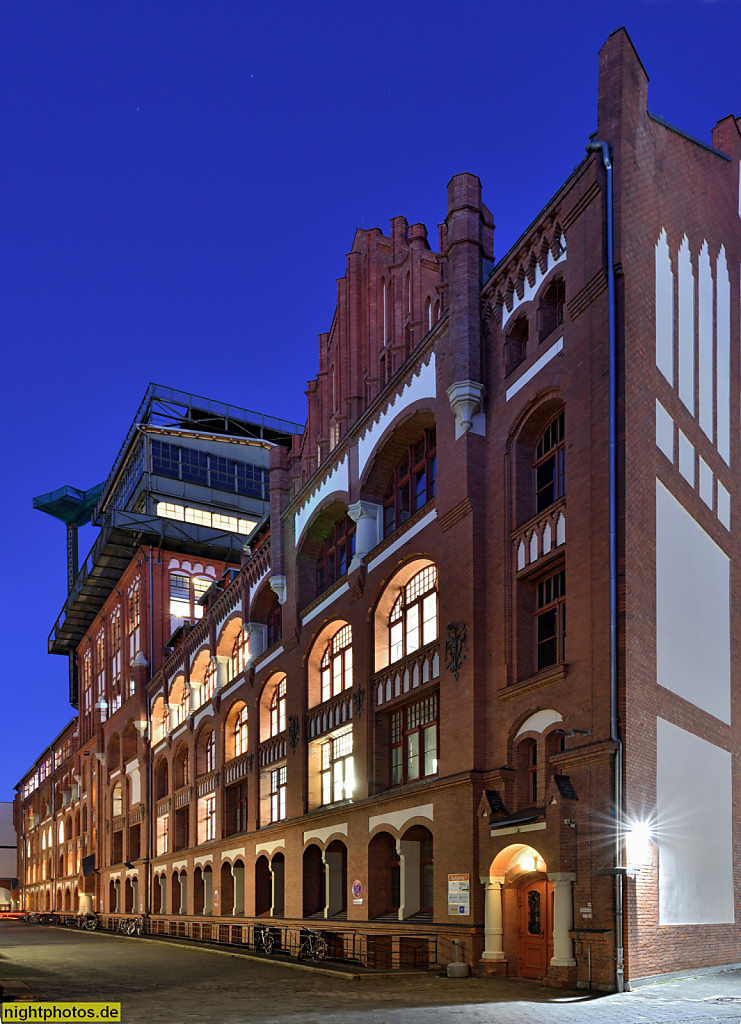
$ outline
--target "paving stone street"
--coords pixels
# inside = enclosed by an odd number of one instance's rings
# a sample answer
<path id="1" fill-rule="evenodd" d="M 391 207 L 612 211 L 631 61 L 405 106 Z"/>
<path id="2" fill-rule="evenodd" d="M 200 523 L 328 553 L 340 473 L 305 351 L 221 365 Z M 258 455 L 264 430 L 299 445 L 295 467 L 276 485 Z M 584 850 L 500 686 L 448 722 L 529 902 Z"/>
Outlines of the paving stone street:
<path id="1" fill-rule="evenodd" d="M 675 980 L 618 995 L 590 996 L 583 992 L 565 992 L 546 988 L 535 982 L 480 979 L 453 980 L 436 976 L 402 975 L 390 979 L 371 976 L 353 980 L 218 952 L 145 939 L 129 938 L 14 922 L 0 923 L 0 984 L 24 983 L 36 999 L 66 1001 L 100 1000 L 121 1002 L 123 1024 L 286 1024 L 294 1020 L 306 1024 L 483 1024 L 559 1024 L 573 1021 L 588 1024 L 689 1024 L 741 1020 L 741 971 Z"/>

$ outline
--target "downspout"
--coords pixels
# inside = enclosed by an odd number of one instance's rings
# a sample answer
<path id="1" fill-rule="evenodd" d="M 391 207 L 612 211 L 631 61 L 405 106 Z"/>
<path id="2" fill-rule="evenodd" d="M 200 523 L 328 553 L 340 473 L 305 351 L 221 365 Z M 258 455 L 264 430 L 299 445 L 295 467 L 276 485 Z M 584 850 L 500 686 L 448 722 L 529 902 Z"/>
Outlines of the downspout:
<path id="1" fill-rule="evenodd" d="M 153 860 L 153 838 L 155 809 L 153 799 L 152 743 L 151 696 L 147 688 L 146 698 L 147 720 L 147 780 L 149 813 L 148 818 L 147 880 L 147 892 L 146 915 L 149 920 L 152 910 Z M 153 574 L 152 563 L 153 549 L 150 543 L 149 558 L 149 636 L 150 658 L 150 680 L 152 675 L 153 659 Z"/>
<path id="2" fill-rule="evenodd" d="M 616 332 L 614 252 L 613 167 L 611 162 L 609 144 L 603 141 L 593 141 L 586 148 L 588 152 L 601 152 L 607 179 L 607 262 L 609 353 L 609 555 L 610 627 L 610 737 L 616 744 L 614 767 L 615 820 L 615 877 L 616 988 L 618 992 L 624 991 L 623 896 L 622 776 L 623 772 L 623 748 L 619 733 L 618 710 L 617 643 L 617 452 L 616 429 L 617 403 Z"/>

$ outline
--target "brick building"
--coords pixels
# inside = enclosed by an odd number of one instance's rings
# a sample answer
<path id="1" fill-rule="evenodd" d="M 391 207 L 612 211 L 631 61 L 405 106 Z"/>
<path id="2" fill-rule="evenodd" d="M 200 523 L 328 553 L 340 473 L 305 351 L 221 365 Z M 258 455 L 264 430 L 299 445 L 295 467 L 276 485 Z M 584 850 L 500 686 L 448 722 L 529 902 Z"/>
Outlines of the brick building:
<path id="1" fill-rule="evenodd" d="M 451 960 L 454 939 L 474 971 L 609 988 L 650 975 L 739 962 L 739 818 L 732 801 L 741 781 L 731 728 L 739 712 L 737 601 L 732 588 L 731 506 L 739 487 L 739 267 L 741 263 L 741 132 L 733 116 L 718 122 L 708 146 L 647 113 L 647 76 L 624 29 L 600 50 L 597 130 L 582 161 L 509 252 L 494 261 L 494 222 L 473 174 L 453 177 L 436 252 L 423 226 L 394 217 L 388 237 L 378 229 L 356 231 L 330 332 L 319 338 L 319 373 L 309 384 L 306 429 L 273 423 L 271 436 L 250 434 L 251 414 L 235 411 L 226 426 L 178 413 L 156 441 L 145 417 L 134 425 L 98 502 L 101 535 L 50 638 L 51 650 L 74 655 L 80 695 L 71 809 L 87 870 L 39 879 L 19 865 L 26 900 L 59 906 L 59 892 L 105 915 L 147 913 L 154 932 L 242 942 L 258 920 L 271 924 L 280 942 L 306 923 L 329 931 L 334 948 L 378 964 Z M 194 487 L 193 434 L 207 473 L 224 473 L 228 461 L 270 464 L 265 508 L 229 505 L 210 477 Z M 55 801 L 28 793 L 24 778 L 16 812 L 27 849 L 55 812 Z M 246 537 L 212 515 L 248 516 L 256 523 Z"/>

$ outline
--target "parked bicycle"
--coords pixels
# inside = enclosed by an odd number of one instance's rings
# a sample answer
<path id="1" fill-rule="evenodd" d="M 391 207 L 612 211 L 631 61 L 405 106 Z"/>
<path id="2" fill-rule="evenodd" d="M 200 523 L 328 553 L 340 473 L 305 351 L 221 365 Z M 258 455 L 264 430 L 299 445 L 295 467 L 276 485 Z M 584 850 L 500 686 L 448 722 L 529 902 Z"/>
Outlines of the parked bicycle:
<path id="1" fill-rule="evenodd" d="M 328 946 L 326 941 L 320 931 L 307 929 L 300 945 L 298 955 L 299 959 L 311 959 L 317 962 L 322 961 L 327 954 Z"/>
<path id="2" fill-rule="evenodd" d="M 275 940 L 271 930 L 265 926 L 255 926 L 254 933 L 254 949 L 258 952 L 262 951 L 268 954 L 272 953 L 275 944 Z"/>
<path id="3" fill-rule="evenodd" d="M 97 915 L 93 913 L 86 913 L 78 916 L 77 923 L 78 928 L 93 931 L 98 928 L 99 922 Z"/>
<path id="4" fill-rule="evenodd" d="M 140 916 L 135 918 L 132 918 L 125 921 L 125 934 L 132 936 L 139 936 L 142 934 L 144 921 Z"/>

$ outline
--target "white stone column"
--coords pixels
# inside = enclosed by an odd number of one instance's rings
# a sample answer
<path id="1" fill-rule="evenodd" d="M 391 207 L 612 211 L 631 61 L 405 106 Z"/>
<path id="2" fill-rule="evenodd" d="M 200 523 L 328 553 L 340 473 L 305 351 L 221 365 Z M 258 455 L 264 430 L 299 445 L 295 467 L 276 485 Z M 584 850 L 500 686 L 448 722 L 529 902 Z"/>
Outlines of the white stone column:
<path id="1" fill-rule="evenodd" d="M 569 933 L 573 928 L 573 907 L 572 884 L 576 879 L 576 874 L 565 872 L 548 873 L 548 880 L 554 883 L 553 924 L 553 946 L 554 954 L 550 962 L 551 966 L 574 966 L 576 962 L 573 953 L 573 941 Z"/>
<path id="2" fill-rule="evenodd" d="M 396 845 L 400 860 L 400 905 L 397 919 L 402 920 L 420 911 L 420 843 L 415 841 L 407 841 L 397 840 Z"/>
<path id="3" fill-rule="evenodd" d="M 249 622 L 244 625 L 244 629 L 247 635 L 248 643 L 248 664 L 261 655 L 267 648 L 267 628 L 265 624 Z"/>
<path id="4" fill-rule="evenodd" d="M 212 655 L 210 659 L 212 664 L 214 664 L 216 672 L 215 689 L 216 692 L 226 687 L 229 682 L 229 667 L 231 660 L 231 656 L 216 655 Z"/>
<path id="5" fill-rule="evenodd" d="M 348 507 L 348 515 L 356 523 L 355 546 L 355 552 L 348 571 L 352 572 L 361 565 L 362 560 L 381 540 L 382 505 L 359 500 Z"/>
<path id="6" fill-rule="evenodd" d="M 503 939 L 502 886 L 504 882 L 504 876 L 480 877 L 481 882 L 485 887 L 485 949 L 481 957 L 485 960 L 504 960 Z"/>
<path id="7" fill-rule="evenodd" d="M 244 916 L 244 867 L 240 865 L 238 866 L 232 866 L 232 870 L 234 890 L 234 895 L 233 916 Z"/>
<path id="8" fill-rule="evenodd" d="M 93 912 L 93 894 L 84 892 L 79 892 L 79 912 L 81 915 L 88 914 Z"/>

